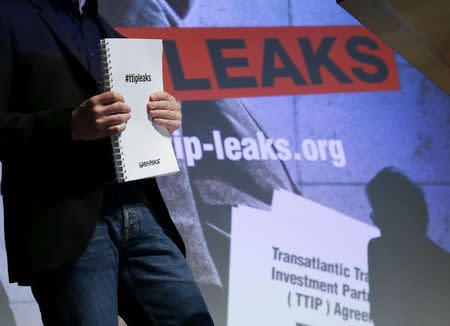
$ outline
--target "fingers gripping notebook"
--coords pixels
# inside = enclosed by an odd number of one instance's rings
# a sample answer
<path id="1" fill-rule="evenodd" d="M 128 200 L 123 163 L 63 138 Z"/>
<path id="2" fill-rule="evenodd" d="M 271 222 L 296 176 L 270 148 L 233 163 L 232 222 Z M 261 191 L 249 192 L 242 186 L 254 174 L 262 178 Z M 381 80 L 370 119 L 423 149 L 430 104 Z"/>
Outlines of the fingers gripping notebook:
<path id="1" fill-rule="evenodd" d="M 103 75 L 105 91 L 116 91 L 124 96 L 125 102 L 131 109 L 131 117 L 127 124 L 126 129 L 120 134 L 111 136 L 111 142 L 113 150 L 113 158 L 117 182 L 123 182 L 175 173 L 179 170 L 170 135 L 166 128 L 154 124 L 148 115 L 146 107 L 150 94 L 163 90 L 163 80 L 162 57 L 163 51 L 162 40 L 146 39 L 105 39 L 101 41 L 103 65 Z"/>

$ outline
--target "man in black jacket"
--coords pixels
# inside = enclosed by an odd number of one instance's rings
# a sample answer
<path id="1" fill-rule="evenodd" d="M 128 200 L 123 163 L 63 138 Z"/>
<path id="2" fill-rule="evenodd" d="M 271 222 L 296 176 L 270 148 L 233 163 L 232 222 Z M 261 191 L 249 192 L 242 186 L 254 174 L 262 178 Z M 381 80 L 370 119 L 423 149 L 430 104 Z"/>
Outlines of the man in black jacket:
<path id="1" fill-rule="evenodd" d="M 0 0 L 0 24 L 0 159 L 3 164 L 2 192 L 4 201 L 5 231 L 10 281 L 31 286 L 46 325 L 115 325 L 118 312 L 129 325 L 212 325 L 209 314 L 184 258 L 184 245 L 170 218 L 154 179 L 118 185 L 111 183 L 113 179 L 109 135 L 122 132 L 131 112 L 121 95 L 113 92 L 102 93 L 99 42 L 103 37 L 121 37 L 98 15 L 96 0 L 26 0 L 12 1 Z M 171 95 L 163 92 L 150 95 L 146 110 L 156 123 L 174 131 L 181 123 L 180 107 Z"/>

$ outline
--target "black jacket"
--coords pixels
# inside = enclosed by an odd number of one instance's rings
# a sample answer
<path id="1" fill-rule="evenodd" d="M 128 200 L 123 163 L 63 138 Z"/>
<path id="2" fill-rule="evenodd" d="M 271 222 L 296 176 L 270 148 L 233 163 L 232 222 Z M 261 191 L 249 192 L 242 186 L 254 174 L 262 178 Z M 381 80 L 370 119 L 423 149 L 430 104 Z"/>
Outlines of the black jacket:
<path id="1" fill-rule="evenodd" d="M 104 184 L 113 180 L 112 158 L 109 139 L 89 142 L 71 140 L 71 111 L 84 101 L 101 91 L 100 82 L 94 79 L 76 55 L 76 51 L 71 48 L 70 37 L 56 19 L 56 14 L 46 0 L 0 0 L 0 159 L 3 165 L 2 191 L 4 204 L 5 234 L 10 281 L 28 284 L 34 273 L 68 264 L 78 258 L 87 246 L 99 215 L 103 192 Z M 158 214 L 162 214 L 172 233 L 175 242 L 184 253 L 184 244 L 172 222 L 155 180 L 151 179 L 138 181 Z M 102 18 L 97 17 L 104 37 L 121 37 Z"/>

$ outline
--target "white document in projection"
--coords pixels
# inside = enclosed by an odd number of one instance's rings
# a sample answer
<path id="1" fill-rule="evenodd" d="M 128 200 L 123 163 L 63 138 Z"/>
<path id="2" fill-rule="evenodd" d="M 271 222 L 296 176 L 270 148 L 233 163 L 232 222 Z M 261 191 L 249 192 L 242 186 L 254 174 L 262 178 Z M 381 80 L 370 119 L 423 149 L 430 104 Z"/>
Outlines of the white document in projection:
<path id="1" fill-rule="evenodd" d="M 373 325 L 370 317 L 369 296 L 367 246 L 370 239 L 379 235 L 378 229 L 300 196 L 284 191 L 277 191 L 274 196 L 271 212 L 245 207 L 234 208 L 232 214 L 228 324 L 235 326 L 253 325 L 268 326 L 277 325 L 284 326 Z"/>

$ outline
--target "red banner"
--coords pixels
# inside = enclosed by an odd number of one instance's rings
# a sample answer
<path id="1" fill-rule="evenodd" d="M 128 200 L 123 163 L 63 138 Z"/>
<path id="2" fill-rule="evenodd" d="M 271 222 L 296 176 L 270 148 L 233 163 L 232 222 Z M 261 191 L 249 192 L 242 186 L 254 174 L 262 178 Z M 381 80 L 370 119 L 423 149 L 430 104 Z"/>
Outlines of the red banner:
<path id="1" fill-rule="evenodd" d="M 119 32 L 130 38 L 155 38 L 164 39 L 164 69 L 165 89 L 181 100 L 198 100 L 239 97 L 349 92 L 399 90 L 399 83 L 395 59 L 393 51 L 379 39 L 362 26 L 321 26 L 315 27 L 196 28 L 118 28 Z"/>

